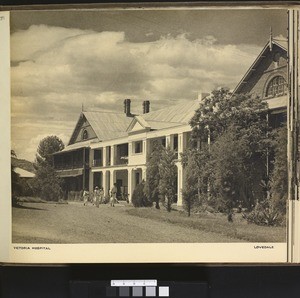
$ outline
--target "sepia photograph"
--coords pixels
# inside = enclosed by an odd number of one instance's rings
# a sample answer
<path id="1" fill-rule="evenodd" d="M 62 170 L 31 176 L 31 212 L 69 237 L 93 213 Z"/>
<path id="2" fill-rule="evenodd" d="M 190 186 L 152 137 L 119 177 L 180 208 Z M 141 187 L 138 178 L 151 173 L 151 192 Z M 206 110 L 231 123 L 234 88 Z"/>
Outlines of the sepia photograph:
<path id="1" fill-rule="evenodd" d="M 11 119 L 12 243 L 35 244 L 198 243 L 287 243 L 288 179 L 287 136 L 288 72 L 288 15 L 286 9 L 198 9 L 185 7 L 180 9 L 106 9 L 14 10 L 10 15 Z"/>

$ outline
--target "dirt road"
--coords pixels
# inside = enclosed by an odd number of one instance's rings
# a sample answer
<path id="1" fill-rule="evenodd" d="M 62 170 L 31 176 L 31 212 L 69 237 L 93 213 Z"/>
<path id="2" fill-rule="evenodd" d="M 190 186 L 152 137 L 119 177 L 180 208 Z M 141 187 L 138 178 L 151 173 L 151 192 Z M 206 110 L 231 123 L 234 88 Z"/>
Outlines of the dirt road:
<path id="1" fill-rule="evenodd" d="M 129 215 L 126 211 L 130 207 L 119 204 L 114 208 L 107 205 L 100 205 L 100 209 L 93 206 L 85 206 L 81 203 L 58 204 L 38 203 L 23 203 L 22 208 L 13 208 L 13 225 L 12 227 L 14 243 L 151 243 L 160 242 L 171 243 L 194 242 L 241 242 L 241 240 L 233 239 L 226 236 L 210 232 L 193 229 L 165 222 Z"/>

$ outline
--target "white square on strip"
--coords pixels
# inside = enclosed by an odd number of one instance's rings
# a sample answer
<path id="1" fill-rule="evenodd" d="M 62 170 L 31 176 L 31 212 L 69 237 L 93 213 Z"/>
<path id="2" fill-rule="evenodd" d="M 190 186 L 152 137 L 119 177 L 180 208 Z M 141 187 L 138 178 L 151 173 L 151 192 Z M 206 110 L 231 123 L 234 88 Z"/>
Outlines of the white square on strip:
<path id="1" fill-rule="evenodd" d="M 169 297 L 169 287 L 167 286 L 163 286 L 159 287 L 159 297 Z"/>

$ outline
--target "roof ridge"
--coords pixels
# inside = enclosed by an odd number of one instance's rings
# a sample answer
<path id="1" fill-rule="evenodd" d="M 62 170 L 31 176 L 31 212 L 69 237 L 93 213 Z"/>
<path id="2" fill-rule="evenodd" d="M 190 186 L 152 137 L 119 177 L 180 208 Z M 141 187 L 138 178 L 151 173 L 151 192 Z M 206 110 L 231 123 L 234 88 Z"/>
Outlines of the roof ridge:
<path id="1" fill-rule="evenodd" d="M 152 119 L 148 120 L 148 119 L 144 121 L 153 122 L 170 123 L 176 123 L 180 124 L 184 122 L 171 121 L 167 121 L 157 120 L 150 120 Z"/>
<path id="2" fill-rule="evenodd" d="M 126 117 L 126 114 L 122 112 L 107 111 L 103 110 L 94 110 L 90 111 L 83 111 L 83 113 L 96 112 L 103 113 L 118 114 L 124 114 Z"/>

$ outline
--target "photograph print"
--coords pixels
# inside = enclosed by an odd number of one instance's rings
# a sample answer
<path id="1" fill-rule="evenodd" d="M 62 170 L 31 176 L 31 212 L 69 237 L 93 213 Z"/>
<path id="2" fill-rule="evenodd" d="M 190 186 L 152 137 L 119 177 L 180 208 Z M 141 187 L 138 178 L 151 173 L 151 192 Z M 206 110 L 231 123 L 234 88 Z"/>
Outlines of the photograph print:
<path id="1" fill-rule="evenodd" d="M 11 44 L 11 107 L 12 243 L 76 244 L 121 243 L 286 243 L 287 179 L 287 11 L 283 9 L 171 9 L 148 9 L 36 10 L 12 11 L 10 16 Z"/>

